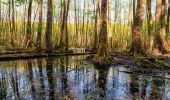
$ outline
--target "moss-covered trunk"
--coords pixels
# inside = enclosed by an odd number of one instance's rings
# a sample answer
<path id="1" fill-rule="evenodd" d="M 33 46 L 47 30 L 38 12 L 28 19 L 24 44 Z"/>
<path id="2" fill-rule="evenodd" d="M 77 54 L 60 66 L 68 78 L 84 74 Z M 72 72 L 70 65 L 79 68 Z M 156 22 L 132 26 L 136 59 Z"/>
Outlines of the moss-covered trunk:
<path id="1" fill-rule="evenodd" d="M 101 14 L 100 21 L 101 19 L 100 23 L 100 27 L 99 40 L 98 52 L 98 56 L 103 57 L 104 57 L 108 56 L 109 52 L 108 50 L 107 37 L 107 0 L 102 0 L 101 9 Z"/>

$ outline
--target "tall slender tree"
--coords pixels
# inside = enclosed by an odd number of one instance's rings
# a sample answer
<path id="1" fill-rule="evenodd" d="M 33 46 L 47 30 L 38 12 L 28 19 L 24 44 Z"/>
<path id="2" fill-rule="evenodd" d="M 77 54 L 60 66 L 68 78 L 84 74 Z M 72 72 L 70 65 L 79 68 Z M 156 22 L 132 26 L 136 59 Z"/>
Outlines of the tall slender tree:
<path id="1" fill-rule="evenodd" d="M 64 40 L 63 36 L 64 37 L 65 21 L 66 11 L 67 6 L 66 8 L 66 0 L 64 0 L 63 2 L 64 6 L 63 4 L 62 8 L 63 6 L 62 11 L 63 9 L 62 14 L 61 22 L 60 33 L 60 44 L 59 45 L 63 48 L 65 45 Z"/>
<path id="2" fill-rule="evenodd" d="M 43 0 L 40 0 L 39 3 L 39 21 L 38 28 L 37 41 L 37 49 L 41 49 L 41 43 L 42 29 L 42 13 L 43 15 L 42 6 Z"/>
<path id="3" fill-rule="evenodd" d="M 65 5 L 63 5 L 64 9 L 63 7 L 62 17 L 60 31 L 61 32 L 60 35 L 60 47 L 65 48 L 65 50 L 68 50 L 68 27 L 67 22 L 68 24 L 68 18 L 69 6 L 70 0 L 64 0 L 63 4 Z M 64 36 L 65 34 L 65 38 L 63 38 Z"/>
<path id="4" fill-rule="evenodd" d="M 66 24 L 65 28 L 66 26 L 65 31 L 65 45 L 66 43 L 65 50 L 68 51 L 69 50 L 69 46 L 68 33 L 68 24 L 67 26 L 68 22 L 68 14 L 69 10 L 70 0 L 67 0 L 67 7 L 66 16 L 65 21 L 66 19 L 66 23 L 65 26 Z"/>
<path id="5" fill-rule="evenodd" d="M 52 52 L 52 47 L 53 49 L 52 42 L 52 30 L 53 16 L 53 9 L 52 0 L 48 0 L 47 3 L 47 20 L 46 29 L 47 27 L 46 32 L 46 48 L 48 52 Z"/>
<path id="6" fill-rule="evenodd" d="M 14 40 L 13 40 L 15 35 L 14 36 L 15 32 L 15 13 L 14 0 L 12 0 L 12 30 L 10 31 L 12 31 L 11 44 L 14 45 L 13 41 L 14 42 Z"/>
<path id="7" fill-rule="evenodd" d="M 168 8 L 167 21 L 166 31 L 168 35 L 167 36 L 167 40 L 169 38 L 170 34 L 170 0 L 168 0 Z"/>
<path id="8" fill-rule="evenodd" d="M 95 9 L 94 14 L 95 12 L 95 23 L 94 27 L 95 25 L 94 30 L 94 43 L 93 48 L 96 52 L 97 47 L 98 37 L 97 38 L 98 31 L 96 30 L 98 30 L 97 26 L 98 14 L 99 8 L 98 10 L 99 6 L 98 8 L 99 4 L 99 0 L 97 0 L 95 6 L 96 6 Z M 95 1 L 94 0 L 94 2 L 95 2 Z"/>
<path id="9" fill-rule="evenodd" d="M 153 29 L 152 18 L 151 5 L 151 1 L 153 0 L 147 0 L 146 4 L 147 2 L 146 6 L 147 10 L 146 9 L 147 13 L 147 22 L 148 28 L 149 42 L 149 49 L 152 50 L 153 48 Z"/>
<path id="10" fill-rule="evenodd" d="M 31 23 L 32 9 L 32 0 L 29 0 L 28 11 L 27 25 L 26 34 L 26 42 L 25 47 L 27 48 L 31 47 L 31 41 L 32 43 L 31 38 Z"/>
<path id="11" fill-rule="evenodd" d="M 156 11 L 156 35 L 155 46 L 158 50 L 162 52 L 166 52 L 167 51 L 165 39 L 166 26 L 166 22 L 165 9 L 166 11 L 165 6 L 166 0 L 157 0 L 156 3 L 156 8 L 157 6 Z"/>
<path id="12" fill-rule="evenodd" d="M 1 20 L 1 0 L 0 1 L 0 22 Z"/>
<path id="13" fill-rule="evenodd" d="M 135 16 L 134 21 L 133 25 L 134 23 L 133 27 L 132 38 L 132 44 L 131 51 L 135 53 L 140 53 L 138 54 L 143 53 L 144 53 L 142 46 L 141 36 L 142 30 L 142 25 L 144 14 L 145 0 L 138 0 L 137 3 L 136 13 Z"/>

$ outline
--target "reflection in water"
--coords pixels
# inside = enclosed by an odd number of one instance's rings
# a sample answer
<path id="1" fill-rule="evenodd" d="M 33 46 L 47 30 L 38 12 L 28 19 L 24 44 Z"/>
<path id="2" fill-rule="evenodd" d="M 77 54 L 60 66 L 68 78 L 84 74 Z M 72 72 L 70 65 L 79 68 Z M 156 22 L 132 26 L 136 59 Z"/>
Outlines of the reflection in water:
<path id="1" fill-rule="evenodd" d="M 29 74 L 29 78 L 31 90 L 30 90 L 34 99 L 35 99 L 35 94 L 36 96 L 35 91 L 34 84 L 33 71 L 33 65 L 31 64 L 33 64 L 32 60 L 28 60 L 28 66 Z"/>
<path id="2" fill-rule="evenodd" d="M 108 88 L 106 88 L 107 76 L 108 72 L 108 68 L 104 69 L 97 68 L 98 74 L 98 82 L 97 86 L 99 87 L 96 87 L 100 89 L 99 96 L 96 96 L 100 98 L 105 98 L 106 94 L 105 92 L 107 91 L 104 91 Z"/>
<path id="3" fill-rule="evenodd" d="M 53 67 L 54 59 L 52 58 L 47 58 L 46 61 L 46 65 L 47 63 L 46 67 L 47 75 L 49 86 L 49 99 L 52 99 L 50 100 L 55 99 L 55 94 L 54 89 L 55 87 L 53 77 Z"/>
<path id="4" fill-rule="evenodd" d="M 102 99 L 111 100 L 123 100 L 140 99 L 151 100 L 149 99 L 160 100 L 170 100 L 170 80 L 159 79 L 151 76 L 138 75 L 132 74 L 123 73 L 123 71 L 129 70 L 121 66 L 113 67 L 106 69 L 99 69 L 95 67 L 91 64 L 84 60 L 87 56 L 75 56 L 73 57 L 51 58 L 44 59 L 40 59 L 21 61 L 16 61 L 0 62 L 0 100 L 9 99 L 18 100 L 16 99 L 29 100 L 31 99 L 36 100 L 50 99 L 59 100 L 63 99 L 67 100 L 71 99 L 80 100 L 98 100 Z M 170 77 L 169 73 L 163 73 L 164 77 Z"/>
<path id="5" fill-rule="evenodd" d="M 44 81 L 43 71 L 42 64 L 42 59 L 37 59 L 37 64 L 39 71 L 40 87 L 39 91 L 40 97 L 40 99 L 44 99 L 43 98 L 45 94 L 45 90 Z"/>

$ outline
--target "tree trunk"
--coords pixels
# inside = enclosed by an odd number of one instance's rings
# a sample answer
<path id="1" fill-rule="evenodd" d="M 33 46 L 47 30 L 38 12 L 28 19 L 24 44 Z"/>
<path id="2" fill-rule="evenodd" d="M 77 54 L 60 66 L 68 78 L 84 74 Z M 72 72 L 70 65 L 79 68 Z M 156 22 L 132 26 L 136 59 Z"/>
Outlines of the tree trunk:
<path id="1" fill-rule="evenodd" d="M 12 31 L 11 29 L 12 33 L 11 37 L 12 35 L 11 40 L 11 45 L 14 46 L 14 42 L 13 44 L 14 41 L 15 36 L 14 38 L 15 34 L 14 36 L 15 33 L 15 11 L 14 4 L 14 0 L 12 0 Z"/>
<path id="2" fill-rule="evenodd" d="M 42 9 L 42 5 L 43 1 L 41 0 L 40 0 L 39 4 L 40 2 L 39 7 L 39 21 L 38 28 L 37 41 L 37 50 L 40 50 L 41 48 L 41 43 L 42 29 L 42 12 L 43 14 Z"/>
<path id="3" fill-rule="evenodd" d="M 167 33 L 167 41 L 169 39 L 170 33 L 170 0 L 168 0 L 168 8 L 167 21 L 166 31 Z"/>
<path id="4" fill-rule="evenodd" d="M 1 0 L 0 1 L 0 24 L 2 19 L 1 16 L 2 16 L 1 13 Z"/>
<path id="5" fill-rule="evenodd" d="M 85 46 L 87 49 L 88 44 L 88 40 L 87 36 L 88 38 L 89 25 L 89 4 L 88 2 L 87 14 L 87 18 L 86 21 L 87 21 L 86 25 L 87 23 L 86 28 L 85 41 Z"/>
<path id="6" fill-rule="evenodd" d="M 64 39 L 63 40 L 64 35 L 65 23 L 66 9 L 66 1 L 64 0 L 63 4 L 64 4 L 63 8 L 64 6 L 62 13 L 62 17 L 60 31 L 60 46 L 63 48 L 65 46 Z"/>
<path id="7" fill-rule="evenodd" d="M 132 27 L 132 31 L 133 33 L 135 20 L 136 8 L 136 0 L 133 0 L 133 20 Z M 131 51 L 134 51 L 132 49 L 135 49 L 133 48 L 135 44 L 134 45 L 133 39 L 134 41 L 133 37 L 134 38 L 132 33 L 132 39 Z"/>
<path id="8" fill-rule="evenodd" d="M 31 42 L 32 42 L 31 39 L 31 23 L 32 9 L 32 0 L 29 0 L 28 12 L 27 25 L 26 38 L 26 42 L 25 47 L 27 48 L 32 47 Z"/>
<path id="9" fill-rule="evenodd" d="M 12 38 L 11 34 L 12 34 L 11 21 L 11 0 L 8 0 L 8 4 L 9 2 L 8 7 L 8 22 L 9 32 L 8 36 L 9 35 L 8 37 L 10 38 L 9 40 L 10 44 L 12 42 L 11 37 Z"/>
<path id="10" fill-rule="evenodd" d="M 66 26 L 65 32 L 66 38 L 65 39 L 65 43 L 66 45 L 65 50 L 68 51 L 69 49 L 68 36 L 68 24 L 67 26 L 68 22 L 68 18 L 69 6 L 70 0 L 67 0 L 67 7 L 66 16 L 65 21 L 66 19 L 66 23 L 65 26 L 66 24 L 65 28 Z"/>
<path id="11" fill-rule="evenodd" d="M 52 42 L 52 29 L 53 15 L 53 9 L 52 0 L 48 0 L 47 3 L 47 24 L 46 29 L 47 27 L 46 32 L 46 48 L 48 52 L 52 52 L 52 47 L 53 49 Z"/>
<path id="12" fill-rule="evenodd" d="M 165 48 L 166 43 L 165 42 L 165 38 L 166 24 L 165 9 L 166 11 L 165 6 L 166 0 L 157 0 L 156 3 L 157 3 L 156 6 L 157 7 L 156 10 L 156 38 L 155 43 L 156 41 L 155 46 L 157 49 L 158 47 L 158 50 L 162 52 L 166 52 L 167 50 L 166 46 Z"/>
<path id="13" fill-rule="evenodd" d="M 109 54 L 107 40 L 107 0 L 102 0 L 101 9 L 100 23 L 100 27 L 99 40 L 98 55 L 100 57 L 107 57 Z"/>
<path id="14" fill-rule="evenodd" d="M 128 25 L 131 25 L 131 16 L 132 4 L 133 4 L 132 0 L 130 0 L 129 4 L 128 17 Z"/>
<path id="15" fill-rule="evenodd" d="M 76 0 L 74 0 L 74 4 L 75 8 L 74 7 L 75 17 L 74 16 L 75 27 L 76 39 L 77 41 L 78 39 L 78 28 L 77 15 L 77 7 Z M 75 45 L 76 43 L 76 47 L 78 43 L 76 41 Z"/>
<path id="16" fill-rule="evenodd" d="M 85 32 L 85 29 L 84 31 L 85 28 L 84 29 L 85 24 L 85 10 L 86 4 L 85 0 L 84 1 L 83 14 L 83 19 L 82 30 L 82 34 L 86 33 Z M 81 36 L 81 43 L 83 43 L 83 38 L 85 38 Z M 82 44 L 82 46 L 83 46 L 83 45 Z"/>
<path id="17" fill-rule="evenodd" d="M 94 43 L 93 48 L 96 52 L 97 47 L 97 43 L 98 37 L 97 36 L 98 32 L 97 29 L 98 31 L 97 24 L 98 16 L 98 12 L 99 8 L 98 10 L 99 6 L 98 8 L 99 2 L 99 0 L 97 0 L 96 3 L 95 16 L 95 21 L 94 34 Z"/>
<path id="18" fill-rule="evenodd" d="M 152 51 L 153 47 L 153 29 L 152 18 L 151 5 L 151 0 L 147 0 L 147 6 L 146 4 L 147 14 L 147 22 L 148 28 L 149 42 L 149 48 L 148 49 Z"/>
<path id="19" fill-rule="evenodd" d="M 131 51 L 135 53 L 140 54 L 144 52 L 142 46 L 141 38 L 142 28 L 143 19 L 144 13 L 145 0 L 138 0 L 137 5 L 136 14 L 135 15 L 133 28 L 132 37 L 132 46 Z"/>

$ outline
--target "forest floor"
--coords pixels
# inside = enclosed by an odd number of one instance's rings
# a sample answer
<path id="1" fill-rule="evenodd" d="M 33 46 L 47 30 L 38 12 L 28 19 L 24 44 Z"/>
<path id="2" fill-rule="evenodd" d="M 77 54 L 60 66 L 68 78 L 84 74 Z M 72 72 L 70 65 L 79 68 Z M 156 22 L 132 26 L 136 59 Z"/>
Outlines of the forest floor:
<path id="1" fill-rule="evenodd" d="M 112 59 L 111 64 L 114 66 L 119 66 L 121 65 L 125 67 L 129 70 L 124 73 L 135 74 L 142 75 L 153 76 L 159 78 L 161 78 L 168 79 L 162 76 L 160 76 L 161 73 L 161 75 L 165 73 L 170 73 L 170 54 L 158 55 L 152 55 L 144 57 L 141 56 L 135 57 L 131 55 L 127 52 L 112 52 L 111 55 L 111 61 Z M 168 80 L 170 79 L 169 77 Z"/>

